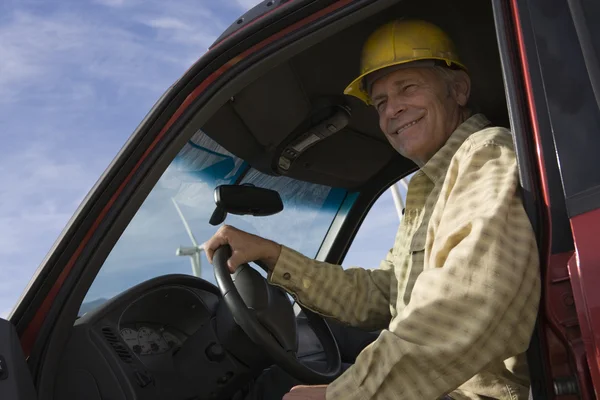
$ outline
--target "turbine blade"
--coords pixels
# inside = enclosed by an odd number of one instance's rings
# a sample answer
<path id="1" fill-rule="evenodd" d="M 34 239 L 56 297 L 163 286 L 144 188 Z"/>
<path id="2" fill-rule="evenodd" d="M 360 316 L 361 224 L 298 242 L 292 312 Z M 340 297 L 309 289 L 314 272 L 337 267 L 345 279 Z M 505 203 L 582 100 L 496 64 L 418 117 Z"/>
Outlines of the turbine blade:
<path id="1" fill-rule="evenodd" d="M 198 248 L 198 244 L 182 212 L 174 198 L 171 198 L 172 201 L 184 225 L 186 231 L 191 240 L 194 247 Z"/>

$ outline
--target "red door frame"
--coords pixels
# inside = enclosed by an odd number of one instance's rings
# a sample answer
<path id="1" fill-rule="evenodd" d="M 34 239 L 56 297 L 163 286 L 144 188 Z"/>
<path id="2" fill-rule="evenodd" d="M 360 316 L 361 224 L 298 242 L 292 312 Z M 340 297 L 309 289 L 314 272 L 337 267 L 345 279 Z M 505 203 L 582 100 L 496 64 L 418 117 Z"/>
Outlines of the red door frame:
<path id="1" fill-rule="evenodd" d="M 549 366 L 553 373 L 577 373 L 580 395 L 583 400 L 598 398 L 598 389 L 600 384 L 600 248 L 597 243 L 600 238 L 600 208 L 570 219 L 576 252 L 551 255 L 549 243 L 544 243 L 547 252 L 541 256 L 546 258 L 547 266 L 544 293 L 543 306 L 551 331 L 547 332 L 548 342 L 547 346 Z M 542 142 L 530 73 L 530 67 L 526 52 L 518 0 L 511 0 L 511 8 L 518 45 L 518 54 L 524 77 L 527 104 L 529 111 L 540 177 L 544 207 L 543 213 L 548 227 L 545 237 L 551 238 L 550 198 L 547 176 L 543 158 Z M 555 355 L 560 353 L 560 344 L 553 341 L 557 335 L 567 346 L 574 360 L 557 359 Z M 569 368 L 562 367 L 569 364 Z"/>

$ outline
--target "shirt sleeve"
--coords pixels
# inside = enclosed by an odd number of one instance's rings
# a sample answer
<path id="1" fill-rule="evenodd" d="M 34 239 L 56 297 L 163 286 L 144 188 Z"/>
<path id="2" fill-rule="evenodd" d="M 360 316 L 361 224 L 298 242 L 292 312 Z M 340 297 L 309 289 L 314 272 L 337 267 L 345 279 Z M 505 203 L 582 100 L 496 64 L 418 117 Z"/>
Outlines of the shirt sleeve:
<path id="1" fill-rule="evenodd" d="M 447 201 L 437 231 L 428 231 L 434 238 L 431 248 L 425 251 L 425 268 L 416 281 L 409 303 L 378 339 L 362 351 L 355 364 L 329 386 L 327 392 L 327 400 L 401 399 L 406 400 L 437 399 L 457 388 L 493 361 L 506 359 L 527 349 L 537 313 L 540 291 L 538 254 L 534 234 L 517 192 L 518 178 L 515 156 L 510 147 L 487 143 L 469 151 L 463 159 L 450 163 L 449 172 L 451 178 L 446 184 L 451 186 L 439 201 Z"/>
<path id="2" fill-rule="evenodd" d="M 296 298 L 298 302 L 307 308 L 323 316 L 334 318 L 344 323 L 367 330 L 378 330 L 387 327 L 391 318 L 390 307 L 390 284 L 395 280 L 391 259 L 392 249 L 388 254 L 386 259 L 382 260 L 378 269 L 372 270 L 357 268 L 349 268 L 345 270 L 340 266 L 314 260 L 282 245 L 281 254 L 269 278 L 270 283 L 282 287 Z"/>

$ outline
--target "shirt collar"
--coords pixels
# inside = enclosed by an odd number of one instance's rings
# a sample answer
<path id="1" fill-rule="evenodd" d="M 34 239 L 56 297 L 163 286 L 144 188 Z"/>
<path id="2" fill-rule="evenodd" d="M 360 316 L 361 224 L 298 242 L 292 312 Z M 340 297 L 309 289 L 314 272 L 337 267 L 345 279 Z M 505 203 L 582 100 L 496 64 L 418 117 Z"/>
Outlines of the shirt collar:
<path id="1" fill-rule="evenodd" d="M 437 151 L 427 163 L 421 167 L 421 171 L 434 183 L 445 174 L 452 158 L 467 138 L 472 134 L 486 127 L 491 122 L 482 114 L 475 114 L 458 126 L 448 139 L 441 149 Z"/>

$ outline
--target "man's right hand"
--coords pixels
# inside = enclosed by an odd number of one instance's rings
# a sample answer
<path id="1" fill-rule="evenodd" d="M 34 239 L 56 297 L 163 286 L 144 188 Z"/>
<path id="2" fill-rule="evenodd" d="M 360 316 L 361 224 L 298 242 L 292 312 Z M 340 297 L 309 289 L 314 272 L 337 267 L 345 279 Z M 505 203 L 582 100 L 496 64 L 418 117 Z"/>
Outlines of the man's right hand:
<path id="1" fill-rule="evenodd" d="M 220 247 L 227 244 L 231 247 L 232 254 L 228 261 L 228 268 L 232 274 L 242 264 L 249 262 L 260 260 L 265 264 L 269 271 L 273 270 L 281 252 L 281 245 L 274 242 L 255 235 L 253 235 L 230 226 L 224 225 L 207 241 L 203 244 L 208 260 L 212 265 L 214 252 Z"/>

